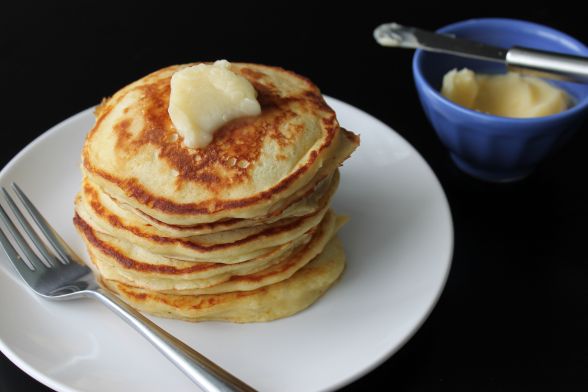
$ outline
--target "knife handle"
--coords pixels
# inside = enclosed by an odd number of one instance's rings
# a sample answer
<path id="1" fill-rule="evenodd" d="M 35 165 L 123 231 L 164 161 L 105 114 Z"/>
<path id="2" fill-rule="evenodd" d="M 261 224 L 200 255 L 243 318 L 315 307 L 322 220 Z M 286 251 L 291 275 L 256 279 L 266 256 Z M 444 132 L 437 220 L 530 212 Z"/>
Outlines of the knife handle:
<path id="1" fill-rule="evenodd" d="M 506 55 L 506 63 L 509 69 L 515 72 L 525 74 L 552 79 L 584 83 L 588 83 L 588 58 L 565 54 L 541 51 L 541 50 L 518 47 L 514 47 L 509 49 Z"/>

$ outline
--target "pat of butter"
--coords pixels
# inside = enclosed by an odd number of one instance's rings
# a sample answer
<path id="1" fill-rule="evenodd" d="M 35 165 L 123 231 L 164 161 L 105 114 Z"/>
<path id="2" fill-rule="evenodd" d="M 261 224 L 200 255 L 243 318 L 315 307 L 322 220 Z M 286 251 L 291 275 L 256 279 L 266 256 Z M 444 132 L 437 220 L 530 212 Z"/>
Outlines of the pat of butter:
<path id="1" fill-rule="evenodd" d="M 220 60 L 212 64 L 200 64 L 188 67 L 174 73 L 171 79 L 171 90 L 168 110 L 171 120 L 177 131 L 183 138 L 183 143 L 189 148 L 203 148 L 212 141 L 214 132 L 224 124 L 238 117 L 258 115 L 262 111 L 257 98 L 257 93 L 251 83 L 247 79 L 230 71 L 230 63 L 225 60 Z"/>
<path id="2" fill-rule="evenodd" d="M 441 93 L 447 98 L 464 107 L 482 112 L 499 116 L 518 118 L 540 117 L 558 113 L 567 109 L 570 102 L 569 96 L 562 90 L 538 78 L 525 76 L 513 73 L 509 73 L 501 75 L 491 75 L 477 74 L 466 68 L 459 71 L 453 69 L 444 76 Z"/>

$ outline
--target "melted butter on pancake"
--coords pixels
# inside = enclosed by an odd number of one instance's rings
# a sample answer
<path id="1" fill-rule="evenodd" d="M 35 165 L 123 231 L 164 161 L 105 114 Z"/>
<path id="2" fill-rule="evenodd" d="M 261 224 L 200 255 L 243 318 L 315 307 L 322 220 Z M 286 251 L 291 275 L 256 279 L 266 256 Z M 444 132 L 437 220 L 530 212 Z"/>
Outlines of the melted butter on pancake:
<path id="1" fill-rule="evenodd" d="M 189 148 L 204 148 L 212 141 L 214 132 L 221 126 L 231 120 L 245 116 L 254 116 L 260 114 L 261 108 L 256 98 L 257 94 L 250 82 L 242 76 L 236 74 L 230 70 L 230 63 L 225 60 L 219 60 L 212 64 L 200 64 L 188 67 L 174 73 L 170 81 L 171 89 L 168 111 L 171 119 L 177 131 L 183 138 L 183 143 Z"/>

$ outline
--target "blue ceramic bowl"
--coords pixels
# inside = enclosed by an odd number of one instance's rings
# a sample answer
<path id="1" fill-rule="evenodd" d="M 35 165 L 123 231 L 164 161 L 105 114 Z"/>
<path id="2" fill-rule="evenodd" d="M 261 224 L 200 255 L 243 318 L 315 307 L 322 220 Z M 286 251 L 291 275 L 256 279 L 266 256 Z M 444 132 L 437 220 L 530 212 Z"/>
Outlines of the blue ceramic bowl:
<path id="1" fill-rule="evenodd" d="M 451 69 L 467 67 L 475 71 L 487 73 L 506 73 L 504 65 L 417 50 L 413 59 L 413 73 L 420 100 L 426 114 L 444 145 L 449 149 L 452 159 L 460 169 L 473 176 L 490 181 L 513 181 L 523 178 L 532 172 L 538 163 L 569 139 L 588 114 L 588 85 L 559 82 L 553 82 L 572 96 L 574 106 L 558 114 L 538 118 L 522 119 L 507 118 L 482 113 L 462 107 L 443 97 L 440 92 L 444 74 Z M 588 57 L 588 48 L 577 40 L 561 32 L 539 24 L 509 19 L 490 18 L 468 20 L 446 26 L 438 31 L 506 48 L 520 46 L 579 55 Z"/>

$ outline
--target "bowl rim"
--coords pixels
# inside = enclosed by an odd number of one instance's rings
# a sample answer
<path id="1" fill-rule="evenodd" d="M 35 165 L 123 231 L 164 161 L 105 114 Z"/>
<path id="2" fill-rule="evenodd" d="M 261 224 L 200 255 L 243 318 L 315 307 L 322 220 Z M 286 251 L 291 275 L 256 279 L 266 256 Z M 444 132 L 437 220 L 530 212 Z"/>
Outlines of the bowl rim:
<path id="1" fill-rule="evenodd" d="M 547 121 L 554 121 L 574 115 L 588 108 L 588 95 L 583 99 L 562 112 L 545 116 L 526 118 L 519 118 L 500 116 L 481 112 L 467 108 L 456 103 L 443 96 L 437 89 L 433 87 L 423 75 L 421 71 L 422 63 L 423 50 L 417 49 L 413 57 L 412 63 L 413 73 L 418 83 L 433 93 L 432 96 L 443 104 L 466 115 L 476 116 L 485 121 L 495 121 L 509 123 L 513 122 L 525 124 L 541 123 Z M 446 25 L 436 30 L 437 32 L 446 33 L 454 32 L 455 30 L 472 25 L 516 25 L 530 27 L 555 35 L 574 45 L 588 57 L 588 48 L 585 44 L 573 37 L 563 32 L 548 26 L 525 20 L 506 18 L 473 18 Z"/>

